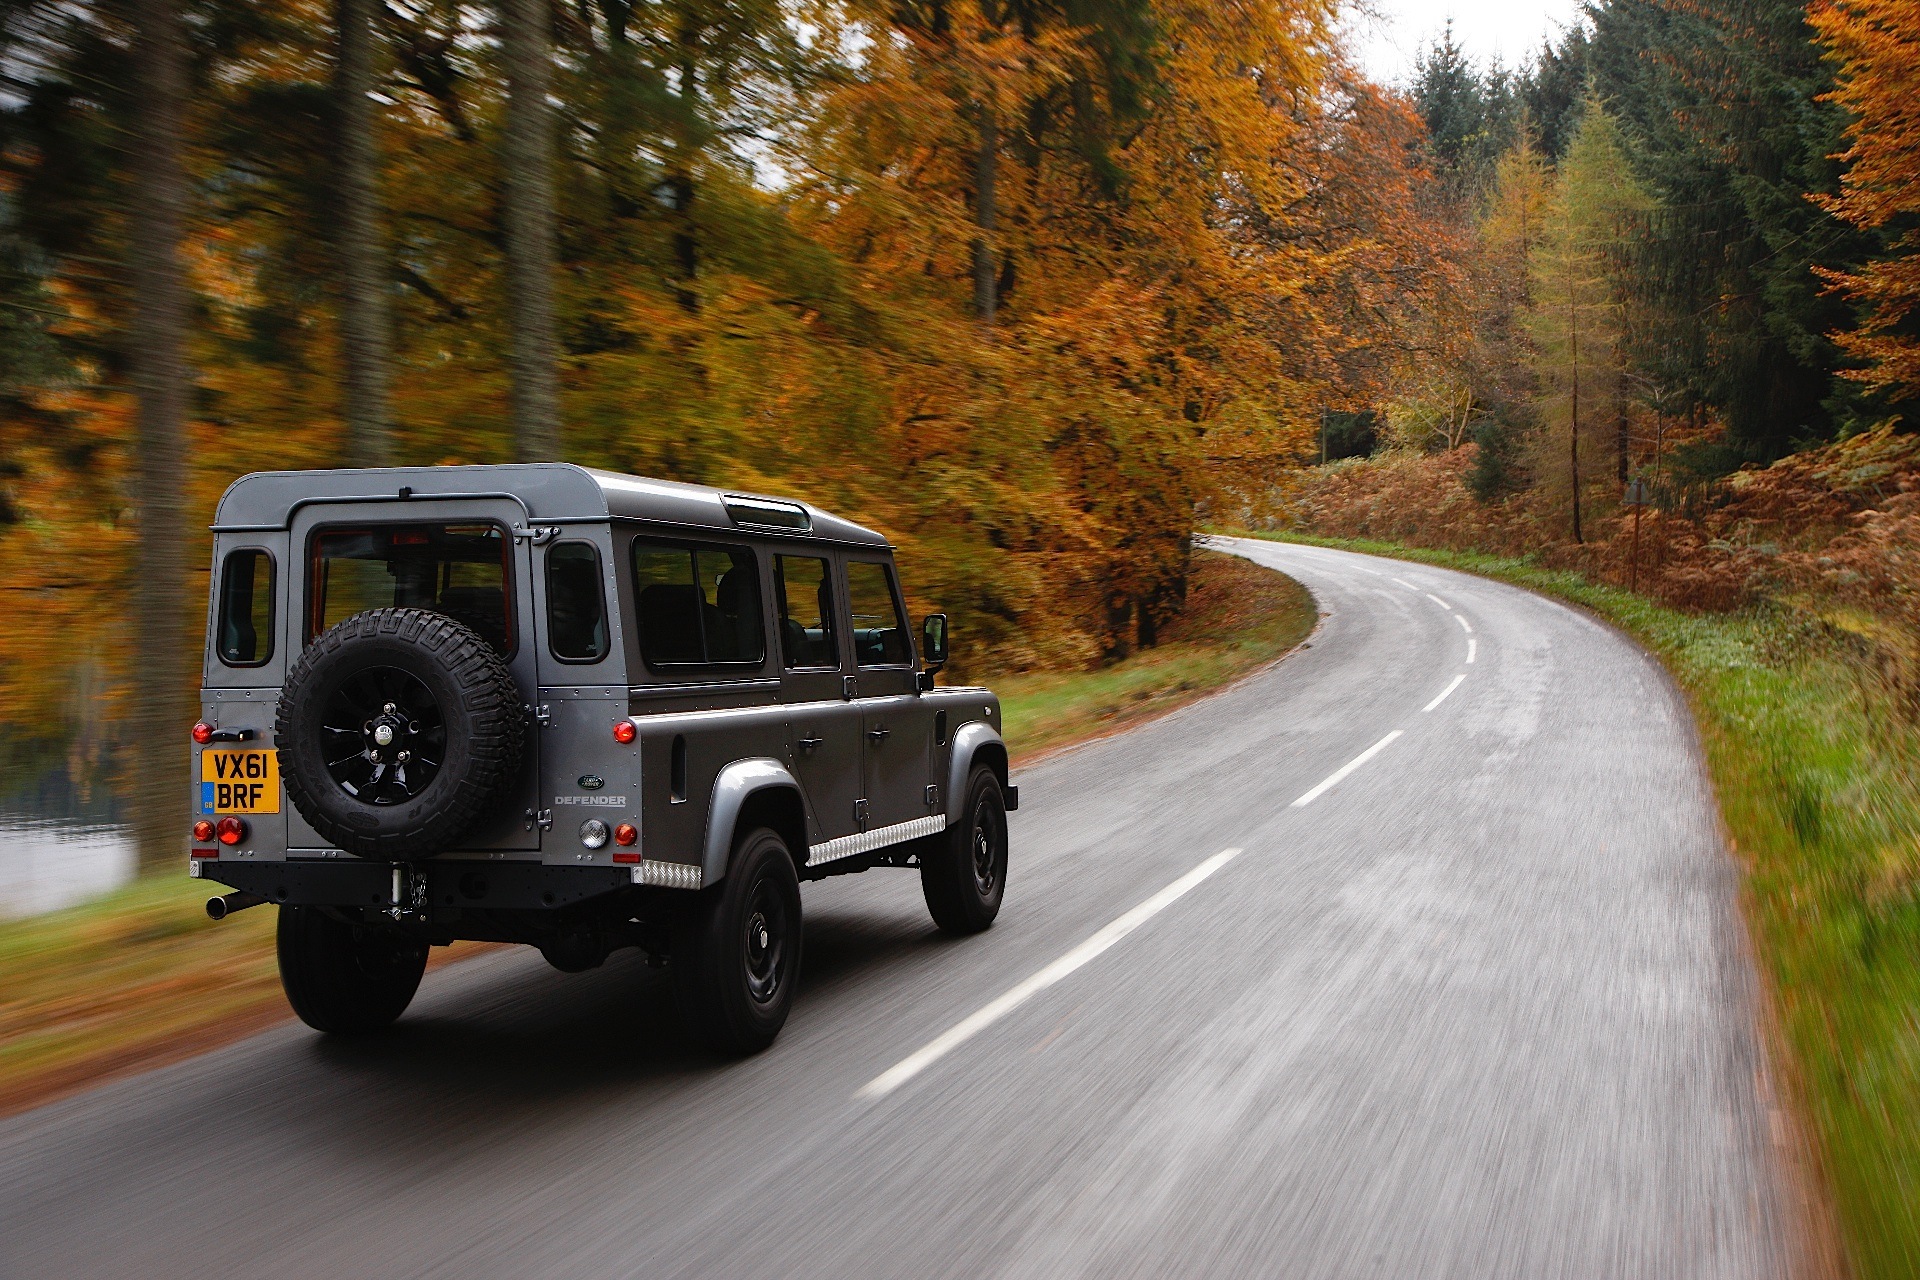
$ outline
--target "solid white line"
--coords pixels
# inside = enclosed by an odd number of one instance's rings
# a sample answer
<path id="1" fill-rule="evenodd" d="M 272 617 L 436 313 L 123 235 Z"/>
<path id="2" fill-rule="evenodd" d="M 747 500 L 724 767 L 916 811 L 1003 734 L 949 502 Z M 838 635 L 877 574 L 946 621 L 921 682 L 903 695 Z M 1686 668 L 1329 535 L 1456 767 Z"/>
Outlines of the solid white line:
<path id="1" fill-rule="evenodd" d="M 1290 807 L 1304 807 L 1334 786 L 1402 735 L 1402 731 L 1396 729 L 1293 802 Z"/>
<path id="2" fill-rule="evenodd" d="M 1411 590 L 1418 590 L 1414 585 L 1396 577 L 1391 577 L 1391 580 L 1398 584 Z"/>
<path id="3" fill-rule="evenodd" d="M 1423 708 L 1423 712 L 1430 712 L 1446 700 L 1448 696 L 1458 688 L 1465 678 L 1465 674 L 1461 673 L 1456 675 L 1452 682 L 1428 704 Z"/>
<path id="4" fill-rule="evenodd" d="M 1470 637 L 1466 660 L 1467 664 L 1474 664 L 1477 646 L 1477 641 Z"/>
<path id="5" fill-rule="evenodd" d="M 1073 949 L 1012 988 L 860 1088 L 855 1098 L 874 1099 L 884 1097 L 957 1047 L 1002 1018 L 1036 994 L 1057 983 L 1104 952 L 1243 852 L 1240 848 L 1230 848 L 1216 854 L 1106 926 Z"/>
<path id="6" fill-rule="evenodd" d="M 1454 615 L 1466 632 L 1471 633 L 1473 629 L 1468 621 L 1463 615 L 1456 613 Z"/>
<path id="7" fill-rule="evenodd" d="M 1453 607 L 1445 601 L 1430 592 L 1425 593 L 1429 599 L 1433 601 L 1444 609 L 1451 611 Z"/>

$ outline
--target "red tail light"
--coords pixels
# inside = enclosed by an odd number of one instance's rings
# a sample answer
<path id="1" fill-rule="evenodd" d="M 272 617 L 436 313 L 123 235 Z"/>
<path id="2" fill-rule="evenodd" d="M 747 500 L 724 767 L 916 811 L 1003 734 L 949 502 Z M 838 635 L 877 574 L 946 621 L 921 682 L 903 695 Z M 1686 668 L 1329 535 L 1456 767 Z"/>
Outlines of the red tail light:
<path id="1" fill-rule="evenodd" d="M 637 842 L 638 834 L 637 828 L 629 823 L 621 823 L 616 826 L 614 832 L 614 841 L 621 846 L 632 846 Z"/>
<path id="2" fill-rule="evenodd" d="M 211 741 L 214 731 L 212 726 L 203 721 L 195 723 L 191 730 L 191 737 L 195 743 L 205 745 Z"/>
<path id="3" fill-rule="evenodd" d="M 216 829 L 217 837 L 220 842 L 229 846 L 236 845 L 245 839 L 248 833 L 248 826 L 242 819 L 235 817 L 224 817 L 219 820 Z"/>
<path id="4" fill-rule="evenodd" d="M 618 743 L 625 745 L 634 742 L 637 736 L 637 726 L 630 720 L 622 720 L 615 723 L 613 730 L 613 736 Z"/>
<path id="5" fill-rule="evenodd" d="M 192 838 L 197 843 L 210 843 L 215 839 L 216 827 L 214 821 L 203 819 L 196 822 L 192 829 Z"/>

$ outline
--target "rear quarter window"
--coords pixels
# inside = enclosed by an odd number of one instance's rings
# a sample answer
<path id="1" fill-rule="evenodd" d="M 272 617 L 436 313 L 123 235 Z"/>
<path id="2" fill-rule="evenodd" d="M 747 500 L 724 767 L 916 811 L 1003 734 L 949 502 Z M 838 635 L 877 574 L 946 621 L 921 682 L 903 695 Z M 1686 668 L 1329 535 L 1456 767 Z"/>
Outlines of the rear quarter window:
<path id="1" fill-rule="evenodd" d="M 654 669 L 741 668 L 761 666 L 766 657 L 766 637 L 757 557 L 751 547 L 635 538 L 631 558 L 641 654 L 647 666 Z"/>
<path id="2" fill-rule="evenodd" d="M 271 659 L 273 648 L 274 598 L 274 562 L 267 550 L 256 548 L 240 548 L 227 554 L 220 573 L 215 642 L 216 652 L 222 663 L 231 667 L 258 667 Z"/>

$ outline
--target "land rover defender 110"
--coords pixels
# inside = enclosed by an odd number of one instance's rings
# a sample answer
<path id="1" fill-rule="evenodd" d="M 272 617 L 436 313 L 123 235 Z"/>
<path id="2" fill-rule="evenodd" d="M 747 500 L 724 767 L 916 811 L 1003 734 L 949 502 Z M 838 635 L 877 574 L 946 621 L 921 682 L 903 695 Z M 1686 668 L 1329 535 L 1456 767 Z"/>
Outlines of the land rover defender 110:
<path id="1" fill-rule="evenodd" d="M 191 874 L 232 888 L 207 904 L 215 919 L 247 906 L 277 903 L 279 972 L 294 1012 L 323 1033 L 359 1033 L 390 1025 L 414 997 L 430 947 L 468 938 L 533 945 L 560 970 L 586 970 L 625 946 L 669 967 L 679 1004 L 695 1032 L 723 1051 L 753 1052 L 770 1044 L 787 1017 L 802 957 L 800 882 L 877 867 L 917 867 L 932 920 L 951 934 L 987 929 L 1003 901 L 1008 861 L 1007 811 L 1016 807 L 997 698 L 985 688 L 935 687 L 948 648 L 944 614 L 910 628 L 889 544 L 878 534 L 805 503 L 549 464 L 258 473 L 234 482 L 217 508 L 200 723 L 192 727 Z"/>

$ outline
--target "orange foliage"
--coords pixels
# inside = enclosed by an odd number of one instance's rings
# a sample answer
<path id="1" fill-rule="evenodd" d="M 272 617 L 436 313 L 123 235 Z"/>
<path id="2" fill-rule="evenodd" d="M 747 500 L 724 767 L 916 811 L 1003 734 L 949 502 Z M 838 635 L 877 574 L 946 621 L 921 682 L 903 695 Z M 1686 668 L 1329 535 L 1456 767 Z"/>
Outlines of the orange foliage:
<path id="1" fill-rule="evenodd" d="M 1920 206 L 1920 73 L 1920 0 L 1826 0 L 1813 6 L 1809 19 L 1840 65 L 1839 86 L 1830 96 L 1854 113 L 1849 149 L 1840 157 L 1850 163 L 1839 195 L 1821 202 L 1835 214 L 1861 228 L 1899 227 L 1888 254 L 1858 273 L 1821 272 L 1837 287 L 1866 306 L 1859 330 L 1834 336 L 1843 349 L 1871 363 L 1853 375 L 1870 385 L 1908 395 L 1920 392 L 1920 341 L 1912 325 L 1920 309 Z"/>

